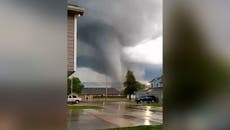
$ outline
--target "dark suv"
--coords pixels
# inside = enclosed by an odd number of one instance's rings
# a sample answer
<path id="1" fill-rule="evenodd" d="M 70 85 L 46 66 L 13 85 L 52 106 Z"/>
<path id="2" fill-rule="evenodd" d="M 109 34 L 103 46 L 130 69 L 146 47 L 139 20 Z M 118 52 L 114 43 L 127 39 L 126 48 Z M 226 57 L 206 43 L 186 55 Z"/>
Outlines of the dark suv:
<path id="1" fill-rule="evenodd" d="M 135 99 L 136 103 L 140 103 L 144 102 L 149 103 L 158 102 L 158 99 L 154 96 L 149 95 L 147 96 L 142 96 L 138 97 Z"/>

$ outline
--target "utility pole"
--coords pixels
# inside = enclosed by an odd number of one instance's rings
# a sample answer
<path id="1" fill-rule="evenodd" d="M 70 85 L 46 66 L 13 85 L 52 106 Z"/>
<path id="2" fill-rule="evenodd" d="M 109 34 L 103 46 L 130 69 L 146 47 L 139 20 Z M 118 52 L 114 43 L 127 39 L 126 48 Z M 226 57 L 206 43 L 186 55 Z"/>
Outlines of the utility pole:
<path id="1" fill-rule="evenodd" d="M 105 91 L 106 89 L 105 96 L 105 100 L 107 100 L 107 74 L 105 77 L 106 82 L 105 83 Z"/>

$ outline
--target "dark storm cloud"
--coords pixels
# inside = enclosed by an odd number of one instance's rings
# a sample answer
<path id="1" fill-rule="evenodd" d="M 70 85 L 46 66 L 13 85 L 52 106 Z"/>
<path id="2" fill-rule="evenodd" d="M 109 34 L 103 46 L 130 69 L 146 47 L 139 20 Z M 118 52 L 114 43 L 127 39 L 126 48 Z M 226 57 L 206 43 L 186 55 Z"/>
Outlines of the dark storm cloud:
<path id="1" fill-rule="evenodd" d="M 116 29 L 117 35 L 121 36 L 119 37 L 121 44 L 127 46 L 131 46 L 136 44 L 145 38 L 152 37 L 157 37 L 161 34 L 161 30 L 155 30 L 155 25 L 156 23 L 161 24 L 161 9 L 162 9 L 160 0 L 143 0 L 145 1 L 135 0 L 100 0 L 94 1 L 96 0 L 79 0 L 79 4 L 85 8 L 86 8 L 86 11 L 85 16 L 81 18 L 80 23 L 81 25 L 90 23 L 91 24 L 96 23 L 94 24 L 98 24 L 98 22 L 111 26 L 115 29 Z"/>
<path id="2" fill-rule="evenodd" d="M 127 57 L 122 53 L 122 49 L 127 46 L 134 46 L 138 44 L 145 39 L 150 37 L 155 38 L 161 35 L 161 14 L 162 5 L 160 0 L 145 0 L 143 1 L 137 0 L 81 0 L 76 3 L 87 9 L 86 10 L 85 15 L 79 19 L 78 33 L 79 39 L 78 64 L 79 67 L 89 67 L 98 72 L 104 74 L 108 75 L 115 81 L 119 81 L 127 69 L 132 63 L 125 62 L 123 57 Z"/>
<path id="3" fill-rule="evenodd" d="M 94 55 L 88 56 L 80 56 L 78 60 L 79 66 L 88 67 L 92 68 L 98 72 L 108 75 L 115 80 L 119 80 L 121 69 L 120 71 L 121 66 L 120 55 L 121 47 L 118 34 L 113 28 L 113 27 L 107 24 L 100 22 L 93 22 L 79 27 L 79 29 L 81 33 L 79 33 L 79 39 L 89 46 L 94 49 Z M 92 49 L 91 51 L 88 51 L 88 53 L 92 53 Z"/>
<path id="4" fill-rule="evenodd" d="M 149 82 L 150 81 L 154 78 L 161 76 L 163 72 L 162 67 L 162 65 L 156 65 L 144 63 L 138 63 L 134 62 L 124 61 L 124 66 L 127 66 L 129 70 L 130 69 L 134 71 L 134 73 L 139 80 L 145 81 Z"/>
<path id="5" fill-rule="evenodd" d="M 146 65 L 144 69 L 145 69 L 145 72 L 144 79 L 149 81 L 153 79 L 154 78 L 161 76 L 163 72 L 162 73 L 162 69 L 161 65 L 154 65 L 156 66 L 150 65 Z"/>
<path id="6" fill-rule="evenodd" d="M 64 17 L 66 14 L 65 10 L 66 10 L 67 1 L 60 1 L 56 2 L 55 0 L 38 0 L 40 1 L 32 0 L 1 0 L 0 3 L 0 5 L 4 5 L 5 7 L 9 5 L 10 6 L 12 6 L 12 11 L 19 12 L 16 10 L 19 6 L 20 8 L 21 9 L 26 11 L 24 12 L 29 12 L 34 15 L 40 16 L 42 18 L 46 17 L 47 18 L 56 20 L 56 22 L 62 21 L 64 19 L 60 19 L 60 16 Z M 22 14 L 21 14 L 22 16 L 24 15 Z"/>

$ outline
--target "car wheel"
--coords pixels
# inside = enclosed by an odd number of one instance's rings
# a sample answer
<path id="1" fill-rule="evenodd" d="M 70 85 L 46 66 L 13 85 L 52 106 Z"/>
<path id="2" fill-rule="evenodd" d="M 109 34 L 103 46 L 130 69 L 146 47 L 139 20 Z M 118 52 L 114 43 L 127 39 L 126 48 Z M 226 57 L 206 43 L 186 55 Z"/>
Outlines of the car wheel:
<path id="1" fill-rule="evenodd" d="M 77 100 L 74 102 L 77 104 L 80 102 Z"/>

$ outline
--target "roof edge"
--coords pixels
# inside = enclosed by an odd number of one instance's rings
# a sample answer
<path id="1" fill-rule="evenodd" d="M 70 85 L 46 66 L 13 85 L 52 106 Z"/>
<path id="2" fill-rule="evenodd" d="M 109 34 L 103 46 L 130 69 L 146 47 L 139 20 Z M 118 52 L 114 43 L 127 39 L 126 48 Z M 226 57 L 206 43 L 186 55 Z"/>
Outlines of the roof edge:
<path id="1" fill-rule="evenodd" d="M 152 82 L 156 80 L 164 78 L 163 77 L 163 75 L 156 77 L 150 81 L 148 82 Z"/>
<path id="2" fill-rule="evenodd" d="M 68 11 L 72 11 L 78 14 L 83 15 L 85 11 L 85 9 L 81 7 L 72 5 L 68 5 L 68 7 L 67 5 Z"/>

